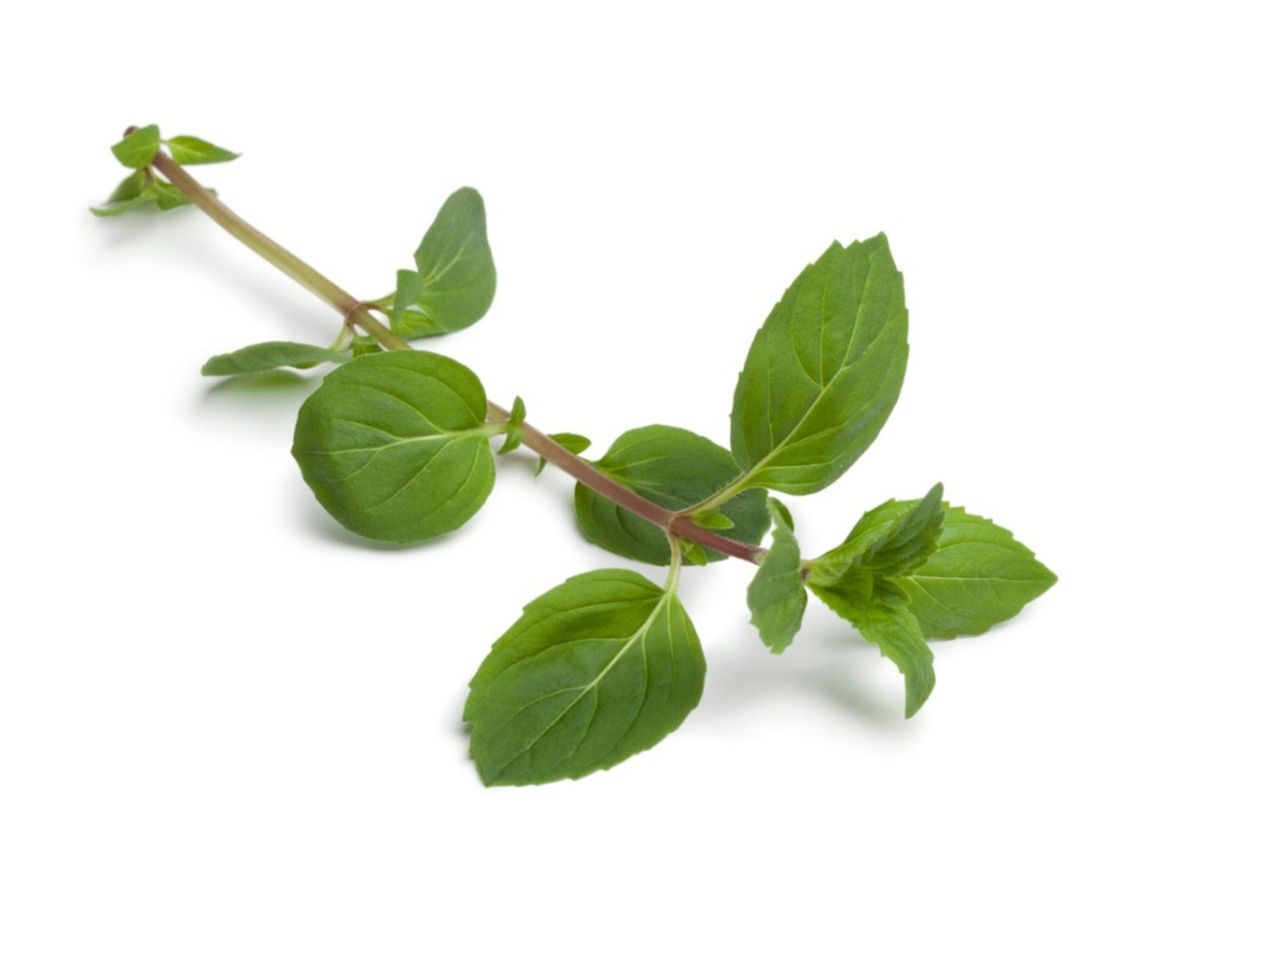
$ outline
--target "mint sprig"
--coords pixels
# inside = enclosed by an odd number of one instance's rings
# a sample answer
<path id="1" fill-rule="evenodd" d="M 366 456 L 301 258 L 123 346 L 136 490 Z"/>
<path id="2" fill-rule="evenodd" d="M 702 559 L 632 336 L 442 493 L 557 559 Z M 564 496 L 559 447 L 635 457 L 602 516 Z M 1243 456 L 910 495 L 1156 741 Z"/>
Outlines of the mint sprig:
<path id="1" fill-rule="evenodd" d="M 490 399 L 475 372 L 443 354 L 414 351 L 408 340 L 454 333 L 480 320 L 497 290 L 483 200 L 473 188 L 449 195 L 414 254 L 414 269 L 398 271 L 394 293 L 374 301 L 358 299 L 242 219 L 185 171 L 183 164 L 226 162 L 238 155 L 195 136 L 162 137 L 157 126 L 131 128 L 111 151 L 131 172 L 93 213 L 103 216 L 192 205 L 332 307 L 343 320 L 330 346 L 271 340 L 212 357 L 201 372 L 210 376 L 250 376 L 281 368 L 332 367 L 299 411 L 292 449 L 304 480 L 335 521 L 363 537 L 399 544 L 425 543 L 462 526 L 483 507 L 495 485 L 497 456 L 523 447 L 576 480 L 575 516 L 585 538 L 616 555 L 669 568 L 662 586 L 632 571 L 608 569 L 575 576 L 534 600 L 494 645 L 474 676 L 464 712 L 476 766 L 485 784 L 529 784 L 585 776 L 648 749 L 678 728 L 700 700 L 706 666 L 698 635 L 678 595 L 681 568 L 733 557 L 759 566 L 746 591 L 751 620 L 769 650 L 782 654 L 799 635 L 811 592 L 891 660 L 904 677 L 908 718 L 920 710 L 936 684 L 929 641 L 979 633 L 1013 616 L 1057 580 L 1007 529 L 943 501 L 940 483 L 918 500 L 890 500 L 866 512 L 840 544 L 804 561 L 789 508 L 765 491 L 806 495 L 831 485 L 866 451 L 885 424 L 901 389 L 908 355 L 904 283 L 884 236 L 828 247 L 786 290 L 754 338 L 733 395 L 728 448 L 677 426 L 655 425 L 627 430 L 594 463 L 580 456 L 591 442 L 575 433 L 545 434 L 526 420 L 526 403 L 517 396 L 510 411 Z"/>

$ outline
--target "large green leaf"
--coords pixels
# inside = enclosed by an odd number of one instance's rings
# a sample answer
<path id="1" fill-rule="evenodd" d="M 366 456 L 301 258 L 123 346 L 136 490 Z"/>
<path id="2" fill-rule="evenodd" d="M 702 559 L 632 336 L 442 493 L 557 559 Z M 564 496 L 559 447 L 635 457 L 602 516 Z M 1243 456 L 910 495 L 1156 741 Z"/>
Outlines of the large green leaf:
<path id="1" fill-rule="evenodd" d="M 883 234 L 842 248 L 837 242 L 799 275 L 770 314 L 754 340 L 736 387 L 732 417 L 732 451 L 748 483 L 803 495 L 825 488 L 851 466 L 879 434 L 899 395 L 907 360 L 907 318 L 902 281 Z"/>
<path id="2" fill-rule="evenodd" d="M 700 700 L 706 665 L 696 632 L 673 591 L 664 590 L 632 571 L 603 570 L 574 577 L 530 603 L 519 620 L 497 641 L 472 680 L 463 720 L 471 724 L 471 754 L 485 784 L 531 784 L 578 777 L 609 767 L 658 743 L 681 723 Z"/>
<path id="3" fill-rule="evenodd" d="M 948 508 L 936 548 L 921 567 L 895 581 L 904 591 L 926 638 L 943 639 L 978 634 L 1011 617 L 1057 582 L 1057 577 L 1008 531 L 990 520 L 966 512 L 961 507 Z"/>
<path id="4" fill-rule="evenodd" d="M 843 543 L 808 564 L 810 581 L 823 586 L 842 584 L 847 591 L 856 583 L 861 584 L 869 595 L 874 580 L 908 573 L 923 564 L 934 549 L 942 527 L 945 509 L 942 499 L 943 486 L 937 483 L 923 498 L 913 501 L 890 500 L 863 515 Z"/>
<path id="5" fill-rule="evenodd" d="M 757 628 L 764 643 L 775 653 L 780 653 L 787 648 L 800 628 L 807 602 L 800 551 L 789 517 L 777 501 L 770 499 L 769 507 L 773 522 L 773 541 L 748 588 L 748 605 L 752 613 L 751 621 Z"/>
<path id="6" fill-rule="evenodd" d="M 502 426 L 486 423 L 486 397 L 481 383 L 469 369 L 447 357 L 425 352 L 395 351 L 360 356 L 331 372 L 300 409 L 292 450 L 306 481 L 322 505 L 346 528 L 373 539 L 402 543 L 424 540 L 458 528 L 482 506 L 494 483 L 495 458 L 488 441 Z"/>
<path id="7" fill-rule="evenodd" d="M 391 316 L 393 330 L 410 339 L 443 334 L 465 328 L 480 319 L 491 305 L 496 287 L 496 273 L 487 237 L 484 202 L 477 190 L 467 187 L 458 190 L 446 200 L 415 253 L 416 271 L 399 271 Z"/>
<path id="8" fill-rule="evenodd" d="M 828 588 L 809 583 L 810 589 L 837 614 L 854 625 L 866 640 L 878 646 L 882 654 L 895 664 L 904 677 L 906 692 L 905 714 L 909 718 L 919 710 L 934 688 L 933 655 L 912 612 L 904 606 L 892 606 L 874 599 L 868 602 L 860 596 L 846 593 L 839 586 Z"/>
<path id="9" fill-rule="evenodd" d="M 307 369 L 322 363 L 341 363 L 350 359 L 347 354 L 309 344 L 281 341 L 271 341 L 247 346 L 226 354 L 213 356 L 202 366 L 201 373 L 206 376 L 232 376 L 266 372 L 284 367 Z"/>
<path id="10" fill-rule="evenodd" d="M 669 509 L 682 510 L 704 501 L 733 481 L 739 474 L 731 453 L 708 439 L 684 429 L 659 424 L 625 431 L 596 464 L 597 468 L 633 490 Z M 580 484 L 575 491 L 575 508 L 580 530 L 589 541 L 622 556 L 654 564 L 667 564 L 671 552 L 664 532 Z M 720 507 L 718 512 L 733 522 L 728 534 L 736 540 L 757 544 L 770 523 L 763 490 L 747 490 Z M 724 554 L 707 550 L 708 560 L 723 560 Z M 724 529 L 722 522 L 716 521 L 717 528 Z"/>

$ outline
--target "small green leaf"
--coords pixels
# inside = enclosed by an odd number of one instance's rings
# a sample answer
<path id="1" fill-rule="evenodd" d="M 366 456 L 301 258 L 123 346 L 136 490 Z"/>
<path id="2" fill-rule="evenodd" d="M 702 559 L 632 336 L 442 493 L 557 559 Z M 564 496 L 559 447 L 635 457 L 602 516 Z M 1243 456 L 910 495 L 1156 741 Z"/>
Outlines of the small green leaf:
<path id="1" fill-rule="evenodd" d="M 417 272 L 401 271 L 397 274 L 397 286 L 391 326 L 399 334 L 410 339 L 437 335 L 463 329 L 480 319 L 491 305 L 496 287 L 496 273 L 487 237 L 484 205 L 480 194 L 472 188 L 461 188 L 447 199 L 415 253 Z"/>
<path id="2" fill-rule="evenodd" d="M 840 588 L 823 588 L 810 583 L 809 588 L 837 614 L 854 625 L 865 639 L 879 647 L 883 655 L 892 661 L 903 675 L 906 688 L 906 717 L 911 718 L 920 709 L 934 688 L 933 655 L 912 612 L 908 608 L 888 606 L 874 602 L 864 602 L 861 597 L 851 597 L 841 592 Z"/>
<path id="3" fill-rule="evenodd" d="M 889 501 L 864 514 L 843 543 L 808 565 L 811 583 L 827 586 L 843 581 L 848 586 L 856 580 L 868 588 L 871 578 L 896 576 L 908 573 L 925 562 L 934 549 L 942 527 L 945 508 L 942 502 L 942 484 L 936 484 L 923 499 L 912 501 Z"/>
<path id="4" fill-rule="evenodd" d="M 137 169 L 119 183 L 103 205 L 89 208 L 94 215 L 101 217 L 112 217 L 153 204 L 157 198 L 151 189 L 152 183 L 146 171 Z"/>
<path id="5" fill-rule="evenodd" d="M 809 494 L 826 487 L 846 471 L 875 439 L 894 406 L 902 384 L 907 358 L 907 317 L 902 282 L 883 234 L 845 247 L 836 242 L 792 283 L 755 337 L 736 387 L 731 421 L 732 451 L 748 483 L 796 494 Z"/>
<path id="6" fill-rule="evenodd" d="M 116 203 L 135 199 L 143 195 L 151 181 L 146 171 L 141 169 L 135 171 L 124 178 L 117 186 L 105 203 L 109 204 Z"/>
<path id="7" fill-rule="evenodd" d="M 485 784 L 532 784 L 579 777 L 610 767 L 658 743 L 680 725 L 701 699 L 706 664 L 696 632 L 674 592 L 664 590 L 637 574 L 622 570 L 601 570 L 572 578 L 527 605 L 521 618 L 497 641 L 474 677 L 463 717 L 471 726 L 471 754 Z"/>
<path id="8" fill-rule="evenodd" d="M 341 363 L 350 359 L 346 354 L 308 344 L 279 341 L 273 341 L 251 345 L 229 353 L 211 357 L 201 369 L 202 375 L 219 377 L 261 373 L 284 367 L 307 369 L 322 363 Z"/>
<path id="9" fill-rule="evenodd" d="M 526 408 L 523 399 L 518 396 L 514 400 L 506 427 L 506 436 L 504 442 L 497 451 L 497 455 L 504 455 L 516 449 L 522 441 L 523 433 L 521 428 L 526 416 Z"/>
<path id="10" fill-rule="evenodd" d="M 591 446 L 591 441 L 583 435 L 567 432 L 548 434 L 551 439 L 574 454 L 579 455 Z"/>
<path id="11" fill-rule="evenodd" d="M 807 603 L 799 546 L 793 532 L 790 516 L 779 502 L 770 497 L 768 504 L 773 522 L 773 541 L 748 588 L 747 599 L 752 614 L 751 621 L 757 628 L 764 643 L 775 653 L 781 653 L 790 645 L 800 628 Z"/>
<path id="12" fill-rule="evenodd" d="M 683 559 L 692 566 L 706 566 L 709 561 L 707 550 L 701 545 L 685 539 L 679 539 L 679 545 Z"/>
<path id="13" fill-rule="evenodd" d="M 375 337 L 364 335 L 357 335 L 352 338 L 351 345 L 352 355 L 357 357 L 369 354 L 381 353 L 383 349 Z"/>
<path id="14" fill-rule="evenodd" d="M 160 138 L 158 126 L 149 125 L 135 130 L 111 147 L 112 152 L 121 164 L 132 169 L 140 169 L 150 165 L 160 147 Z"/>
<path id="15" fill-rule="evenodd" d="M 595 466 L 622 484 L 669 509 L 680 510 L 700 504 L 735 480 L 739 472 L 731 454 L 710 440 L 689 431 L 674 427 L 654 425 L 628 431 L 619 437 Z M 669 548 L 664 531 L 579 484 L 575 492 L 575 508 L 580 530 L 588 540 L 619 555 L 662 566 L 669 562 Z M 747 490 L 720 507 L 722 513 L 733 521 L 736 540 L 757 544 L 770 523 L 763 490 Z M 716 551 L 707 551 L 709 561 L 721 560 L 724 555 Z"/>
<path id="16" fill-rule="evenodd" d="M 500 427 L 486 423 L 486 397 L 481 383 L 469 369 L 447 357 L 425 352 L 391 351 L 358 357 L 331 372 L 300 408 L 292 451 L 309 486 L 325 509 L 347 528 L 369 538 L 403 544 L 428 539 L 458 528 L 484 504 L 494 483 L 495 459 L 488 440 Z"/>
<path id="17" fill-rule="evenodd" d="M 171 184 L 164 182 L 156 182 L 153 187 L 157 203 L 161 210 L 168 210 L 191 204 L 191 200 L 177 188 Z"/>
<path id="18" fill-rule="evenodd" d="M 171 156 L 177 163 L 185 165 L 204 164 L 227 162 L 238 158 L 238 154 L 194 136 L 181 135 L 166 140 Z"/>
<path id="19" fill-rule="evenodd" d="M 584 436 L 573 433 L 565 432 L 549 434 L 549 438 L 564 447 L 575 455 L 579 455 L 591 446 L 591 441 Z M 537 476 L 544 470 L 547 460 L 540 456 L 533 476 Z"/>
<path id="20" fill-rule="evenodd" d="M 705 529 L 714 530 L 726 530 L 734 528 L 734 521 L 721 511 L 712 509 L 694 513 L 690 518 L 692 522 Z"/>
<path id="21" fill-rule="evenodd" d="M 421 298 L 425 290 L 425 279 L 414 270 L 398 270 L 396 276 L 396 287 L 389 314 L 393 328 L 402 333 L 407 322 L 422 324 L 426 322 L 425 318 L 406 318 L 406 314 Z"/>
<path id="22" fill-rule="evenodd" d="M 921 567 L 895 581 L 909 598 L 910 607 L 926 637 L 940 639 L 979 634 L 1013 616 L 1056 583 L 1057 577 L 1007 530 L 982 517 L 968 513 L 961 507 L 948 507 L 935 550 Z"/>

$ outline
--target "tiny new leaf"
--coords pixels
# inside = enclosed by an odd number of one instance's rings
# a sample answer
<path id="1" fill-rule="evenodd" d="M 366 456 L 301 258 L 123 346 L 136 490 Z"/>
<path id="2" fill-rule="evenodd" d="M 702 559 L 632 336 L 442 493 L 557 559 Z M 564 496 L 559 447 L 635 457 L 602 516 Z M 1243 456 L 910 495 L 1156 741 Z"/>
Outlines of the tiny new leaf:
<path id="1" fill-rule="evenodd" d="M 391 316 L 393 330 L 409 339 L 438 335 L 462 329 L 479 320 L 491 306 L 496 287 L 496 272 L 487 238 L 484 202 L 476 190 L 465 186 L 452 194 L 444 203 L 415 253 L 416 271 L 399 271 Z"/>
<path id="2" fill-rule="evenodd" d="M 150 165 L 160 147 L 160 133 L 157 125 L 149 125 L 134 130 L 111 147 L 111 151 L 121 164 L 132 169 L 140 169 Z"/>
<path id="3" fill-rule="evenodd" d="M 667 509 L 680 510 L 699 504 L 731 483 L 740 473 L 730 453 L 707 438 L 683 429 L 658 424 L 625 431 L 595 465 L 597 469 Z M 670 549 L 664 532 L 579 483 L 575 492 L 575 508 L 580 530 L 588 540 L 620 556 L 660 565 L 670 562 Z M 718 509 L 733 525 L 734 539 L 757 545 L 770 523 L 763 490 L 755 489 L 741 493 Z M 723 560 L 724 554 L 709 549 L 706 556 L 709 561 Z"/>
<path id="4" fill-rule="evenodd" d="M 783 512 L 782 505 L 770 497 L 768 504 L 773 523 L 772 545 L 762 561 L 748 588 L 748 605 L 752 613 L 751 621 L 757 628 L 764 643 L 775 653 L 781 653 L 789 646 L 800 628 L 807 602 L 799 548 L 789 515 Z"/>
<path id="5" fill-rule="evenodd" d="M 309 369 L 321 363 L 341 363 L 351 359 L 347 354 L 308 344 L 282 341 L 271 341 L 244 347 L 230 353 L 213 356 L 202 366 L 201 373 L 205 376 L 232 376 L 261 373 L 287 367 L 298 369 Z"/>
<path id="6" fill-rule="evenodd" d="M 610 569 L 575 576 L 531 602 L 516 623 L 499 638 L 473 678 L 463 717 L 471 726 L 471 754 L 485 784 L 532 784 L 582 776 L 611 766 L 654 745 L 679 726 L 700 700 L 706 666 L 697 633 L 673 590 L 665 590 L 634 572 Z"/>
<path id="7" fill-rule="evenodd" d="M 227 162 L 235 159 L 240 155 L 197 137 L 186 135 L 181 135 L 165 140 L 173 160 L 182 165 L 205 164 Z"/>
<path id="8" fill-rule="evenodd" d="M 899 396 L 907 360 L 907 319 L 902 280 L 883 234 L 845 247 L 836 242 L 792 283 L 756 335 L 736 387 L 731 420 L 731 449 L 748 483 L 796 494 L 812 493 L 829 485 L 848 469 L 876 438 Z"/>
<path id="9" fill-rule="evenodd" d="M 967 513 L 962 507 L 948 507 L 935 550 L 920 567 L 894 581 L 903 590 L 926 638 L 949 639 L 963 635 L 976 635 L 1012 617 L 1056 583 L 1056 576 L 1007 530 L 982 517 Z"/>
<path id="10" fill-rule="evenodd" d="M 391 351 L 358 357 L 331 372 L 300 408 L 292 450 L 305 480 L 325 509 L 347 528 L 368 538 L 404 544 L 432 538 L 460 526 L 482 506 L 494 484 L 495 459 L 489 440 L 502 426 L 486 423 L 486 397 L 481 383 L 469 369 L 450 358 L 427 352 Z"/>

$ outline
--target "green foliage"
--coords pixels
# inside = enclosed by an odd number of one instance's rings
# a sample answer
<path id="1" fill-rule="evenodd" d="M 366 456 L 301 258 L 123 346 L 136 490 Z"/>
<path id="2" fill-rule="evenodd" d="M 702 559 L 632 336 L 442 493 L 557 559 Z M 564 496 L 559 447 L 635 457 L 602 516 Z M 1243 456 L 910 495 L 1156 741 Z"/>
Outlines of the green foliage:
<path id="1" fill-rule="evenodd" d="M 499 455 L 506 454 L 516 449 L 522 443 L 522 431 L 521 426 L 524 422 L 526 415 L 526 407 L 522 397 L 516 396 L 506 426 L 505 440 L 497 451 Z"/>
<path id="2" fill-rule="evenodd" d="M 111 151 L 121 164 L 132 169 L 140 169 L 150 165 L 160 147 L 160 133 L 157 125 L 149 125 L 134 130 L 111 147 Z"/>
<path id="3" fill-rule="evenodd" d="M 807 602 L 800 552 L 790 516 L 778 501 L 771 498 L 768 503 L 773 523 L 772 545 L 762 561 L 748 588 L 748 604 L 752 614 L 751 621 L 757 628 L 764 643 L 775 653 L 782 653 L 791 643 L 800 628 Z"/>
<path id="4" fill-rule="evenodd" d="M 961 507 L 949 507 L 935 549 L 922 566 L 896 581 L 903 591 L 926 637 L 941 639 L 978 634 L 1016 615 L 1029 602 L 1040 596 L 1056 582 L 1056 576 L 1007 530 L 987 519 L 968 513 Z"/>
<path id="5" fill-rule="evenodd" d="M 141 169 L 135 171 L 121 181 L 101 207 L 90 207 L 91 212 L 100 217 L 118 216 L 131 210 L 154 203 L 154 196 L 148 191 L 151 181 L 146 171 Z"/>
<path id="6" fill-rule="evenodd" d="M 181 135 L 164 140 L 172 157 L 177 163 L 185 165 L 207 164 L 227 162 L 239 158 L 238 154 L 194 136 Z"/>
<path id="7" fill-rule="evenodd" d="M 285 367 L 300 369 L 309 369 L 321 363 L 341 363 L 350 359 L 347 354 L 309 344 L 281 341 L 272 341 L 251 345 L 232 352 L 211 357 L 201 368 L 202 375 L 219 377 L 261 373 Z"/>
<path id="8" fill-rule="evenodd" d="M 902 280 L 883 234 L 845 247 L 835 243 L 788 288 L 755 337 L 735 390 L 731 422 L 732 451 L 748 482 L 787 493 L 808 494 L 824 488 L 845 472 L 875 439 L 894 406 L 901 387 L 907 359 L 907 319 Z"/>
<path id="9" fill-rule="evenodd" d="M 485 784 L 532 784 L 582 776 L 611 766 L 654 745 L 678 727 L 700 699 L 706 664 L 695 629 L 672 589 L 662 589 L 634 572 L 602 569 L 572 578 L 528 604 L 519 620 L 499 638 L 473 678 L 462 718 L 471 725 L 471 754 Z"/>
<path id="10" fill-rule="evenodd" d="M 357 335 L 352 338 L 350 348 L 353 356 L 360 356 L 382 352 L 383 348 L 375 337 L 363 335 Z"/>
<path id="11" fill-rule="evenodd" d="M 943 524 L 942 484 L 936 484 L 923 499 L 915 501 L 889 501 L 864 514 L 843 543 L 808 565 L 810 583 L 826 586 L 844 584 L 846 589 L 856 582 L 870 586 L 870 579 L 905 574 L 924 563 L 934 548 Z"/>
<path id="12" fill-rule="evenodd" d="M 625 432 L 596 463 L 566 463 L 575 477 L 593 470 L 606 498 L 580 482 L 574 494 L 578 525 L 588 540 L 629 559 L 672 566 L 664 588 L 623 569 L 576 576 L 536 599 L 493 647 L 474 677 L 464 713 L 476 767 L 487 784 L 529 784 L 585 776 L 648 748 L 676 729 L 700 699 L 706 665 L 697 635 L 674 590 L 682 564 L 702 565 L 731 554 L 760 564 L 746 591 L 752 621 L 769 650 L 782 653 L 799 633 L 810 590 L 891 660 L 904 675 L 908 718 L 922 708 L 935 683 L 929 640 L 979 633 L 1012 616 L 1054 584 L 1056 577 L 1004 528 L 943 502 L 941 484 L 916 501 L 890 500 L 867 512 L 838 546 L 812 561 L 802 561 L 789 510 L 765 489 L 806 495 L 830 485 L 861 456 L 885 424 L 900 391 L 907 359 L 907 316 L 902 280 L 883 234 L 862 242 L 832 245 L 791 284 L 754 338 L 734 392 L 729 450 L 686 430 L 657 424 Z M 496 456 L 523 444 L 539 454 L 539 473 L 553 452 L 516 397 L 509 417 L 489 410 L 483 385 L 469 369 L 440 354 L 383 349 L 396 340 L 370 324 L 377 338 L 344 329 L 332 349 L 287 342 L 259 343 L 209 360 L 201 372 L 217 377 L 338 363 L 299 410 L 292 453 L 318 501 L 346 528 L 374 540 L 413 544 L 455 530 L 480 509 L 494 485 Z M 462 330 L 487 312 L 497 287 L 483 200 L 466 187 L 448 197 L 415 253 L 415 269 L 397 272 L 395 293 L 375 302 L 404 339 Z M 111 149 L 131 172 L 94 213 L 107 218 L 139 209 L 172 209 L 192 202 L 153 168 L 161 136 L 154 125 L 133 132 Z M 238 237 L 343 311 L 353 298 L 313 271 L 280 259 L 278 248 L 249 231 Z M 163 141 L 179 164 L 226 162 L 237 155 L 194 136 Z M 501 571 L 480 569 L 470 575 L 475 591 L 501 592 Z M 591 445 L 581 434 L 556 433 L 549 438 L 577 456 Z M 658 370 L 654 382 L 687 383 L 687 375 Z M 772 523 L 770 549 L 756 546 Z M 643 520 L 619 504 L 624 502 L 653 519 Z"/>
<path id="13" fill-rule="evenodd" d="M 680 510 L 695 506 L 722 490 L 736 478 L 738 471 L 731 454 L 713 442 L 697 434 L 676 427 L 653 425 L 624 432 L 595 465 L 598 470 L 665 508 Z M 671 553 L 664 532 L 579 483 L 575 492 L 575 507 L 579 528 L 588 540 L 620 556 L 655 564 L 667 564 Z M 769 523 L 764 491 L 750 490 L 736 496 L 718 510 L 733 523 L 734 539 L 757 545 Z M 723 560 L 724 554 L 709 549 L 705 555 L 709 561 Z"/>
<path id="14" fill-rule="evenodd" d="M 415 253 L 416 271 L 398 271 L 391 315 L 393 330 L 402 336 L 411 339 L 438 335 L 463 329 L 480 319 L 491 305 L 496 287 L 496 273 L 487 237 L 485 209 L 480 193 L 469 187 L 458 190 L 446 200 Z"/>
<path id="15" fill-rule="evenodd" d="M 405 544 L 428 539 L 458 528 L 482 506 L 494 484 L 495 460 L 488 439 L 502 428 L 486 422 L 486 400 L 482 384 L 469 369 L 447 357 L 425 352 L 394 351 L 357 357 L 330 373 L 299 410 L 292 452 L 318 501 L 347 529 L 373 539 Z"/>

